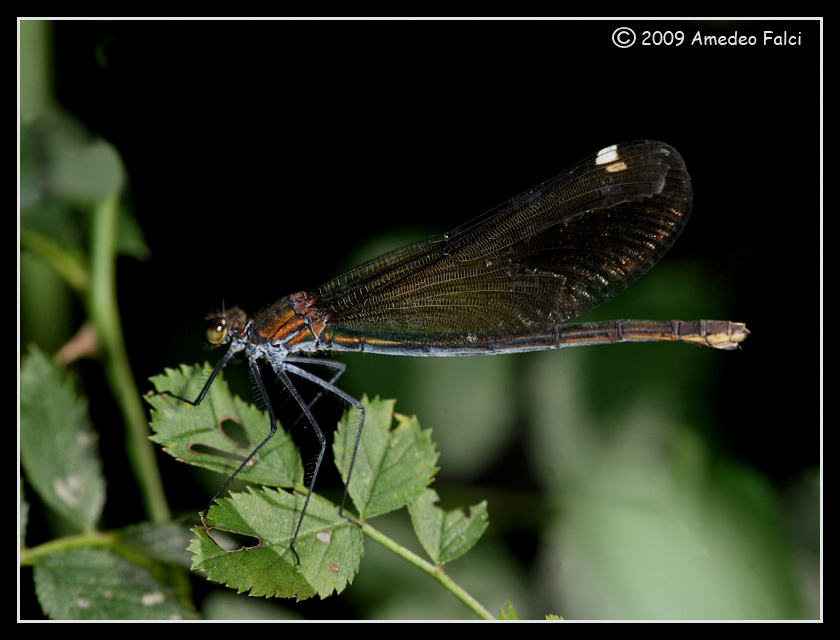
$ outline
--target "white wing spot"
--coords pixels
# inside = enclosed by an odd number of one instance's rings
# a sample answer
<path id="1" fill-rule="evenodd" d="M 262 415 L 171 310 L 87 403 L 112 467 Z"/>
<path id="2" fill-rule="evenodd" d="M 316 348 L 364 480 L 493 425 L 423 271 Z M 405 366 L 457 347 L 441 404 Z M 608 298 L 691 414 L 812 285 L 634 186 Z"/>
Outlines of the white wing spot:
<path id="1" fill-rule="evenodd" d="M 618 159 L 617 145 L 612 145 L 600 150 L 596 155 L 596 165 L 611 163 Z"/>

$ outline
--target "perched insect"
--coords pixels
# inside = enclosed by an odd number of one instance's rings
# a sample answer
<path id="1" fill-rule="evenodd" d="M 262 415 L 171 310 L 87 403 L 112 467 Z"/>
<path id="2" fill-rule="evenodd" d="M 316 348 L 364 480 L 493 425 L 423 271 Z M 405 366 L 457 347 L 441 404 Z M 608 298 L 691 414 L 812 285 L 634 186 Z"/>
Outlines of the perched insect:
<path id="1" fill-rule="evenodd" d="M 217 375 L 235 354 L 244 352 L 269 415 L 270 431 L 214 496 L 213 501 L 277 431 L 276 419 L 257 362 L 264 359 L 288 389 L 317 435 L 320 447 L 291 547 L 299 563 L 295 546 L 325 450 L 325 438 L 308 405 L 293 384 L 290 374 L 310 381 L 357 407 L 361 415 L 347 478 L 348 486 L 365 420 L 363 404 L 335 386 L 346 365 L 322 358 L 317 361 L 335 373 L 325 380 L 299 366 L 311 362 L 312 351 L 353 351 L 406 356 L 478 356 L 617 342 L 678 341 L 719 349 L 734 349 L 749 335 L 744 324 L 725 321 L 647 321 L 625 320 L 573 324 L 568 321 L 592 310 L 627 288 L 652 267 L 673 244 L 687 222 L 692 202 L 691 182 L 681 156 L 667 144 L 650 141 L 634 141 L 607 147 L 561 174 L 448 233 L 402 247 L 355 268 L 314 291 L 289 295 L 251 317 L 237 307 L 209 315 L 205 339 L 212 345 L 230 345 L 195 400 L 180 399 L 199 406 Z M 346 488 L 339 513 L 343 514 Z"/>

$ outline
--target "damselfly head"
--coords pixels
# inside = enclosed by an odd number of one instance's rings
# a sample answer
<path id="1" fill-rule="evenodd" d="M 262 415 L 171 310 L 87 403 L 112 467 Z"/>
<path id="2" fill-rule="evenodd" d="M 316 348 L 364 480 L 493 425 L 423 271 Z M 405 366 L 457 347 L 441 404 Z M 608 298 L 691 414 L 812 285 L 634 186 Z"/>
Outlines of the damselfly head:
<path id="1" fill-rule="evenodd" d="M 247 323 L 247 316 L 241 309 L 235 307 L 228 310 L 216 311 L 208 315 L 206 319 L 205 338 L 208 344 L 215 346 L 223 343 L 228 340 L 231 332 L 238 328 L 241 329 Z"/>

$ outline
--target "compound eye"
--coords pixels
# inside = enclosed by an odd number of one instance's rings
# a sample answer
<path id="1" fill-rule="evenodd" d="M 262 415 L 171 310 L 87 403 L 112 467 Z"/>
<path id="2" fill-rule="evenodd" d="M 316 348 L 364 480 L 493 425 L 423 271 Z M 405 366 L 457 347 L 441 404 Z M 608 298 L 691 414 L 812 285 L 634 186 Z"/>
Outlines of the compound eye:
<path id="1" fill-rule="evenodd" d="M 226 338 L 228 333 L 227 318 L 223 316 L 218 316 L 209 319 L 207 325 L 205 333 L 205 339 L 209 344 L 216 345 L 221 344 Z"/>

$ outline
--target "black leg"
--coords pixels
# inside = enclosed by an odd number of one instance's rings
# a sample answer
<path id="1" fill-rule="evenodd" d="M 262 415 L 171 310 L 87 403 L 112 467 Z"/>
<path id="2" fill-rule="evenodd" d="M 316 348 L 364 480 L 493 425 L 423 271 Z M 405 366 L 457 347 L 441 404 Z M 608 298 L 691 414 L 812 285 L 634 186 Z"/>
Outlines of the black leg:
<path id="1" fill-rule="evenodd" d="M 326 440 L 309 407 L 300 394 L 286 373 L 284 367 L 275 367 L 275 371 L 300 406 L 313 428 L 320 445 L 319 452 L 312 475 L 304 505 L 290 546 L 300 565 L 299 557 L 295 549 L 295 544 L 298 536 L 314 489 L 315 483 L 326 448 Z M 299 370 L 294 365 L 290 365 L 290 370 Z M 265 393 L 261 386 L 261 392 Z"/>
<path id="2" fill-rule="evenodd" d="M 361 436 L 365 418 L 365 409 L 361 402 L 334 385 L 330 382 L 328 382 L 292 364 L 287 364 L 288 362 L 284 364 L 284 369 L 290 373 L 293 373 L 320 386 L 325 390 L 331 392 L 355 407 L 360 411 L 360 419 L 351 460 L 347 475 L 344 492 L 340 506 L 339 515 L 344 517 L 344 509 L 354 465 L 358 451 Z M 306 407 L 307 416 L 314 425 L 314 420 Z M 321 430 L 316 427 L 319 434 Z M 333 380 L 337 379 L 337 374 Z M 339 373 L 343 372 L 343 368 Z"/>

